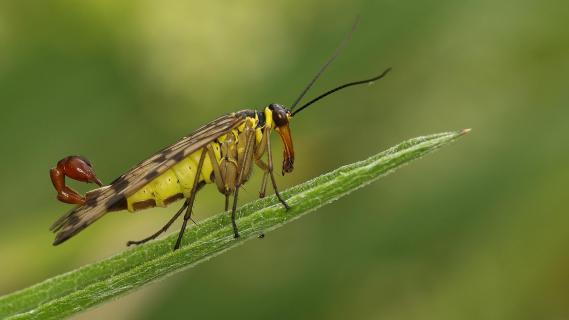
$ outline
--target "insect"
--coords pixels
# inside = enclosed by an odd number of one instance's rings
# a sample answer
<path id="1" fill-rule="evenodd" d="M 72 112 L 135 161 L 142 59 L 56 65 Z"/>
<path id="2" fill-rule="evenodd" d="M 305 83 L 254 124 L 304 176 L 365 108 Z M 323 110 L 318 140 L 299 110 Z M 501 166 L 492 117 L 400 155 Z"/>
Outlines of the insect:
<path id="1" fill-rule="evenodd" d="M 193 205 L 198 191 L 207 184 L 215 184 L 219 192 L 225 196 L 225 211 L 231 210 L 231 221 L 235 238 L 240 237 L 235 218 L 240 188 L 247 182 L 255 165 L 263 171 L 259 196 L 264 198 L 269 178 L 276 196 L 285 208 L 289 209 L 287 202 L 280 194 L 275 178 L 270 136 L 275 131 L 282 139 L 283 151 L 282 174 L 293 172 L 295 156 L 289 124 L 298 113 L 330 94 L 351 86 L 370 83 L 384 77 L 391 69 L 369 79 L 343 84 L 320 95 L 299 107 L 299 103 L 320 76 L 335 59 L 355 29 L 355 23 L 348 35 L 289 108 L 273 103 L 259 110 L 244 110 L 221 116 L 135 166 L 105 187 L 98 178 L 89 159 L 79 156 L 70 156 L 60 160 L 50 172 L 52 182 L 57 192 L 57 199 L 65 203 L 77 205 L 53 224 L 50 229 L 56 233 L 54 245 L 60 244 L 78 233 L 109 212 L 124 210 L 132 212 L 152 207 L 164 207 L 178 200 L 183 200 L 182 206 L 166 224 L 152 235 L 137 241 L 128 241 L 127 245 L 138 245 L 154 239 L 163 233 L 184 213 L 183 222 L 173 250 L 179 249 L 188 222 L 191 218 Z M 100 188 L 95 189 L 82 196 L 65 184 L 66 177 L 83 182 L 99 184 Z"/>

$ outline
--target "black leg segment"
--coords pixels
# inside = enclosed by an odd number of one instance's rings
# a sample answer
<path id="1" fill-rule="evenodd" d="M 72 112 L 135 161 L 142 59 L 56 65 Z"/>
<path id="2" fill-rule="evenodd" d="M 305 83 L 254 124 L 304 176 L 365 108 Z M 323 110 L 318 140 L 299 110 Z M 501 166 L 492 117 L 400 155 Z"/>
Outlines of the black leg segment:
<path id="1" fill-rule="evenodd" d="M 186 208 L 186 212 L 184 216 L 184 220 L 177 239 L 174 249 L 175 250 L 179 249 L 181 245 L 181 241 L 183 237 L 187 224 L 188 220 L 190 220 L 193 206 L 196 194 L 198 190 L 198 186 L 202 169 L 204 164 L 205 156 L 207 152 L 205 148 L 202 151 L 196 172 L 195 178 L 194 179 L 194 183 L 192 188 L 190 197 L 188 200 L 188 205 Z"/>

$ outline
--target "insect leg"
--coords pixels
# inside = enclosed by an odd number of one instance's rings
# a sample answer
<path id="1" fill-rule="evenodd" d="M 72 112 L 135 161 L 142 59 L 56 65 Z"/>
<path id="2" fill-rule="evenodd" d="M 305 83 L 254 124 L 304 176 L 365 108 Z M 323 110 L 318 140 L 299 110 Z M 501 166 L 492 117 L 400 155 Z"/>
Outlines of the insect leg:
<path id="1" fill-rule="evenodd" d="M 221 173 L 221 169 L 216 159 L 215 154 L 210 144 L 206 147 L 207 149 L 208 155 L 213 169 L 213 173 L 215 178 L 215 182 L 219 191 L 223 193 L 225 189 L 225 181 L 224 177 Z"/>
<path id="2" fill-rule="evenodd" d="M 267 139 L 268 164 L 268 171 L 270 175 L 272 183 L 273 188 L 277 197 L 279 200 L 287 210 L 291 208 L 290 207 L 287 203 L 282 197 L 279 192 L 278 189 L 274 175 L 273 170 L 273 163 L 271 147 L 270 143 L 270 139 Z"/>
<path id="3" fill-rule="evenodd" d="M 266 194 L 266 189 L 269 176 L 269 169 L 267 164 L 261 159 L 256 159 L 255 163 L 264 173 L 261 184 L 259 195 L 260 198 L 264 198 Z"/>
<path id="4" fill-rule="evenodd" d="M 255 161 L 257 165 L 262 169 L 264 173 L 263 176 L 261 186 L 259 193 L 259 198 L 264 198 L 266 194 L 266 189 L 268 176 L 269 172 L 268 171 L 268 167 L 261 159 L 265 152 L 267 147 L 267 142 L 270 137 L 271 130 L 270 126 L 264 129 L 262 138 L 255 152 Z"/>
<path id="5" fill-rule="evenodd" d="M 261 184 L 261 188 L 259 192 L 259 196 L 260 198 L 264 198 L 266 194 L 266 188 L 269 175 L 269 172 L 267 171 L 265 171 L 263 175 L 262 181 Z"/>
<path id="6" fill-rule="evenodd" d="M 207 151 L 204 147 L 202 151 L 194 180 L 193 186 L 191 192 L 190 197 L 187 202 L 188 202 L 188 206 L 186 208 L 186 212 L 184 216 L 184 220 L 175 245 L 174 250 L 176 250 L 180 248 L 182 238 L 184 234 L 187 224 L 188 220 L 191 219 L 191 215 L 194 202 L 195 198 L 198 188 L 198 182 L 200 179 L 201 172 Z"/>
<path id="7" fill-rule="evenodd" d="M 255 158 L 256 160 L 261 159 L 265 152 L 267 147 L 267 140 L 269 140 L 270 139 L 271 129 L 270 127 L 265 127 L 267 128 L 264 128 L 262 137 L 260 142 L 255 150 Z"/>
<path id="8" fill-rule="evenodd" d="M 238 238 L 240 237 L 237 225 L 236 224 L 235 217 L 236 219 L 236 209 L 238 197 L 239 189 L 237 187 L 234 193 L 234 198 L 232 210 L 231 214 L 231 218 L 232 226 L 234 233 L 234 238 Z"/>
<path id="9" fill-rule="evenodd" d="M 177 219 L 183 211 L 187 208 L 189 204 L 189 200 L 186 200 L 183 205 L 171 219 L 159 230 L 155 233 L 148 237 L 141 240 L 135 241 L 129 241 L 127 242 L 127 246 L 133 245 L 139 245 L 147 242 L 154 239 L 160 235 L 161 234 L 167 231 L 167 230 Z"/>
<path id="10" fill-rule="evenodd" d="M 231 219 L 234 233 L 234 238 L 239 238 L 238 228 L 235 221 L 236 215 L 236 209 L 237 207 L 239 190 L 245 178 L 245 172 L 246 168 L 250 168 L 254 153 L 253 149 L 255 142 L 255 136 L 254 131 L 250 131 L 247 136 L 247 140 L 244 153 L 242 163 L 240 163 L 240 168 L 235 187 L 234 195 L 233 204 L 231 215 Z"/>
<path id="11" fill-rule="evenodd" d="M 225 207 L 224 211 L 228 211 L 229 207 L 230 194 L 228 193 L 226 193 L 225 196 Z"/>
<path id="12" fill-rule="evenodd" d="M 215 157 L 215 154 L 210 144 L 207 147 L 208 154 L 210 159 L 215 159 L 211 161 L 216 184 L 219 192 L 225 195 L 225 211 L 227 211 L 229 207 L 229 200 L 230 192 L 226 188 L 226 182 L 225 184 L 226 177 L 222 172 L 220 166 Z M 222 162 L 225 164 L 224 173 L 228 172 L 227 171 L 227 160 Z"/>

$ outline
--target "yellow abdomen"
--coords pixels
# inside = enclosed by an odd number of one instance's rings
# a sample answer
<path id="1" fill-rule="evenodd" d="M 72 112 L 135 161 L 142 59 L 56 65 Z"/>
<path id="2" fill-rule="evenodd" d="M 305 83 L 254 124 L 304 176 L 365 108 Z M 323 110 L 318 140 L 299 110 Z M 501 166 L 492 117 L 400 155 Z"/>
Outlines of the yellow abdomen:
<path id="1" fill-rule="evenodd" d="M 131 196 L 127 198 L 127 208 L 130 212 L 154 206 L 165 207 L 170 203 L 180 199 L 189 197 L 196 178 L 196 173 L 202 150 L 198 150 L 185 158 L 143 187 Z M 211 177 L 213 169 L 212 160 L 206 152 L 202 170 L 197 182 L 212 183 Z M 219 145 L 215 142 L 211 144 L 216 158 L 214 161 L 220 162 L 221 157 Z"/>

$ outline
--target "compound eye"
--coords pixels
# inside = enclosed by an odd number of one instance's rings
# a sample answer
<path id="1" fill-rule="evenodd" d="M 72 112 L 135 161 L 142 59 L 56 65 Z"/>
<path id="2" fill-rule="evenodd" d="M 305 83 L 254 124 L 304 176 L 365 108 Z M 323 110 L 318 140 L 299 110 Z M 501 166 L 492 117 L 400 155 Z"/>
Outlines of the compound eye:
<path id="1" fill-rule="evenodd" d="M 278 109 L 273 111 L 273 120 L 278 128 L 279 127 L 289 124 L 288 123 L 288 118 L 285 110 L 281 109 Z"/>

